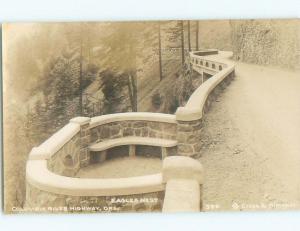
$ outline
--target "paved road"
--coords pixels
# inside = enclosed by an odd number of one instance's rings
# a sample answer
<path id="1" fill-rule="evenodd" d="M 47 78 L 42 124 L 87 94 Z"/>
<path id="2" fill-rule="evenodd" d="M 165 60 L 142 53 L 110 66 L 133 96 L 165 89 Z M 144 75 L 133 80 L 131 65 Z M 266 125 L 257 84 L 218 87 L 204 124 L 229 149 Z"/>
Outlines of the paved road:
<path id="1" fill-rule="evenodd" d="M 266 209 L 296 207 L 300 208 L 300 77 L 300 73 L 292 72 L 285 70 L 241 63 L 237 63 L 236 70 L 236 78 L 220 96 L 212 106 L 205 118 L 205 125 L 203 133 L 204 147 L 201 159 L 206 171 L 206 182 L 203 189 L 204 201 L 204 210 L 225 210 L 232 209 L 237 210 Z"/>

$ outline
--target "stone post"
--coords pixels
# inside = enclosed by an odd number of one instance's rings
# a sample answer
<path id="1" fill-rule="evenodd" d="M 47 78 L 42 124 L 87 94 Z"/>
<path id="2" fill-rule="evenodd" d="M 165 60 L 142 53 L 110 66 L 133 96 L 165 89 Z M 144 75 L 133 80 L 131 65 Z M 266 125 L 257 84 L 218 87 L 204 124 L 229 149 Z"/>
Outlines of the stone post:
<path id="1" fill-rule="evenodd" d="M 163 161 L 162 176 L 163 183 L 166 183 L 166 188 L 164 202 L 162 212 L 189 212 L 200 211 L 202 207 L 202 194 L 201 190 L 204 179 L 203 167 L 199 161 L 189 157 L 177 156 L 170 157 L 166 157 Z"/>
<path id="2" fill-rule="evenodd" d="M 161 150 L 162 156 L 161 154 L 162 160 L 166 158 L 168 155 L 167 148 L 166 147 L 162 147 Z"/>
<path id="3" fill-rule="evenodd" d="M 179 155 L 186 156 L 199 156 L 200 154 L 201 144 L 201 140 L 202 120 L 200 115 L 196 114 L 194 112 L 186 111 L 185 108 L 179 107 L 176 113 L 177 127 L 178 156 Z"/>
<path id="4" fill-rule="evenodd" d="M 129 145 L 129 157 L 135 157 L 136 153 L 136 146 L 134 145 Z"/>
<path id="5" fill-rule="evenodd" d="M 91 119 L 88 117 L 76 117 L 70 120 L 71 123 L 76 123 L 80 125 L 80 157 L 79 155 L 80 166 L 83 167 L 88 165 L 90 161 L 90 155 L 88 147 L 90 143 L 90 127 L 89 129 L 90 121 Z"/>

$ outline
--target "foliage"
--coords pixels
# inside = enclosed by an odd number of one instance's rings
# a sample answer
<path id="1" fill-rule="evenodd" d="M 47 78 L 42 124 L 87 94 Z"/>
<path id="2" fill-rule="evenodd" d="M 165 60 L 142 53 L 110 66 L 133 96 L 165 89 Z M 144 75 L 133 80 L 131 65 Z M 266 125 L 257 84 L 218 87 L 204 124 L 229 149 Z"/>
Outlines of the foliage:
<path id="1" fill-rule="evenodd" d="M 127 86 L 127 79 L 123 77 L 125 76 L 119 75 L 111 71 L 105 71 L 101 73 L 101 76 L 103 81 L 103 85 L 102 90 L 104 97 L 104 105 L 103 110 L 104 114 L 109 114 L 113 113 L 120 112 L 120 105 L 125 105 L 123 101 L 124 101 L 124 95 L 122 94 L 121 93 L 124 87 Z"/>
<path id="2" fill-rule="evenodd" d="M 157 109 L 162 105 L 163 101 L 163 98 L 159 92 L 157 92 L 153 94 L 152 97 L 152 105 L 155 106 L 153 107 Z"/>

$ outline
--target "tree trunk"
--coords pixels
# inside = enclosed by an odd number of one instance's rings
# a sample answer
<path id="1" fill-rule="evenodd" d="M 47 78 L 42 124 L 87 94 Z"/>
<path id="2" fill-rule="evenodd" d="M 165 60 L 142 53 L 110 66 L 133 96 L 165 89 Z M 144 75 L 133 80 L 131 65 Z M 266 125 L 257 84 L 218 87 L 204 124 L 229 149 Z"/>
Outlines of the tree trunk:
<path id="1" fill-rule="evenodd" d="M 159 68 L 160 82 L 163 78 L 162 67 L 162 60 L 161 45 L 161 26 L 159 21 L 158 24 L 158 45 L 159 49 L 158 47 L 159 51 L 158 49 L 159 55 Z"/>
<path id="2" fill-rule="evenodd" d="M 184 21 L 182 20 L 180 21 L 181 33 L 181 42 L 182 58 L 182 64 L 183 66 L 185 61 L 184 42 Z"/>
<path id="3" fill-rule="evenodd" d="M 137 89 L 136 80 L 136 76 L 134 75 L 129 74 L 128 77 L 128 87 L 129 95 L 131 106 L 133 112 L 137 112 Z"/>
<path id="4" fill-rule="evenodd" d="M 198 52 L 199 48 L 199 40 L 198 42 L 199 39 L 198 35 L 199 37 L 199 22 L 197 19 L 196 24 L 196 49 Z"/>
<path id="5" fill-rule="evenodd" d="M 191 51 L 191 44 L 190 31 L 190 22 L 188 19 L 187 23 L 188 27 L 188 50 Z"/>
<path id="6" fill-rule="evenodd" d="M 83 56 L 82 51 L 83 47 L 81 46 L 83 46 L 82 42 L 83 44 L 82 38 L 82 34 L 81 32 L 80 35 L 80 65 L 79 82 L 79 112 L 81 117 L 83 114 L 83 88 L 82 90 L 83 86 L 83 75 L 82 77 L 83 73 L 83 66 L 82 62 L 83 60 Z M 80 31 L 82 32 L 82 25 L 80 25 Z"/>

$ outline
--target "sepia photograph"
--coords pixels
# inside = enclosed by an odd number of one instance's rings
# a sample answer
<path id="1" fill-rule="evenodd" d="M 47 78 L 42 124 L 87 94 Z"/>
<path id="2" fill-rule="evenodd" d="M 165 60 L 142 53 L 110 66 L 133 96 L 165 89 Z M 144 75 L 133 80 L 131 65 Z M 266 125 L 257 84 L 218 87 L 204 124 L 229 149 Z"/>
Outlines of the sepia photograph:
<path id="1" fill-rule="evenodd" d="M 155 213 L 230 211 L 283 211 L 300 210 L 300 20 L 284 19 L 124 21 L 7 23 L 2 23 L 3 117 L 3 174 L 4 212 L 8 214 L 31 213 Z"/>

